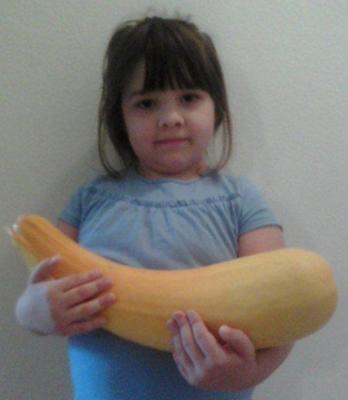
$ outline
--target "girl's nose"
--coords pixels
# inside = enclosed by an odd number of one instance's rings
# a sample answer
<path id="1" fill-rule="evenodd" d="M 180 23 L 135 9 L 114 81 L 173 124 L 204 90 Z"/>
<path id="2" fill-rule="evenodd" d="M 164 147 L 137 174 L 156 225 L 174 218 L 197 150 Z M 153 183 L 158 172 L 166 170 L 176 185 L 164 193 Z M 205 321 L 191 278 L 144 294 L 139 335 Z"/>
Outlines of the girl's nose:
<path id="1" fill-rule="evenodd" d="M 164 128 L 175 127 L 179 127 L 183 125 L 184 123 L 184 119 L 182 115 L 178 112 L 179 111 L 174 109 L 171 109 L 167 110 L 162 110 L 159 115 L 158 119 L 158 123 L 159 127 Z"/>

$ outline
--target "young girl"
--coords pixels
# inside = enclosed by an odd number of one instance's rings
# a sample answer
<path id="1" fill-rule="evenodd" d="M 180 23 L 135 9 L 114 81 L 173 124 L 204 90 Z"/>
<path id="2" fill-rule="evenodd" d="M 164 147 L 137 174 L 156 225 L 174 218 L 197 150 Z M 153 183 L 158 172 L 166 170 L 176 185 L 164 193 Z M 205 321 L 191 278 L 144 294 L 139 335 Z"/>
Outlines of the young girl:
<path id="1" fill-rule="evenodd" d="M 214 46 L 209 36 L 188 21 L 155 17 L 125 23 L 113 34 L 106 53 L 99 123 L 99 150 L 102 163 L 107 173 L 82 186 L 74 195 L 59 217 L 58 226 L 63 232 L 83 246 L 103 256 L 131 266 L 161 269 L 193 268 L 274 249 L 284 246 L 281 229 L 268 206 L 254 187 L 247 180 L 221 172 L 231 154 L 231 123 L 223 76 Z M 253 388 L 267 377 L 284 361 L 292 346 L 257 351 L 246 334 L 236 328 L 221 326 L 218 338 L 213 337 L 195 310 L 178 310 L 166 324 L 172 336 L 172 353 L 156 351 L 121 339 L 101 329 L 106 322 L 99 313 L 117 301 L 109 291 L 111 283 L 97 271 L 52 281 L 47 278 L 60 260 L 56 257 L 40 264 L 31 278 L 28 287 L 18 301 L 16 311 L 19 322 L 35 333 L 69 335 L 69 353 L 75 399 L 125 400 L 149 399 L 154 400 L 251 399 Z M 208 145 L 218 133 L 224 136 L 221 158 L 211 166 L 206 158 Z M 123 161 L 123 168 L 117 171 L 108 160 L 106 152 L 107 139 Z"/>

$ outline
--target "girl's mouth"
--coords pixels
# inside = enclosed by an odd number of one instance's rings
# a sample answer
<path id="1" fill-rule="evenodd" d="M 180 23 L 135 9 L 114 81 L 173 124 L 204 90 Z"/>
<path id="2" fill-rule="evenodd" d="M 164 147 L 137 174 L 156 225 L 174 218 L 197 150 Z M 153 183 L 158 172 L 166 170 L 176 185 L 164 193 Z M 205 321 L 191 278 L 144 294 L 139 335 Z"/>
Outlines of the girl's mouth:
<path id="1" fill-rule="evenodd" d="M 170 139 L 159 140 L 155 142 L 156 145 L 163 146 L 177 146 L 186 144 L 190 141 L 186 138 L 168 138 Z"/>

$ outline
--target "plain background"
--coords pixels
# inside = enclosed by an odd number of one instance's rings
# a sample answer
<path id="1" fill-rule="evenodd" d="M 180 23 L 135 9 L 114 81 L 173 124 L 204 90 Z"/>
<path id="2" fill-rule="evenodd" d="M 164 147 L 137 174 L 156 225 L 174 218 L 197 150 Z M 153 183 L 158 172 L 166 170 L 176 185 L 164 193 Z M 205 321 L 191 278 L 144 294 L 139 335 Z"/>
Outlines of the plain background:
<path id="1" fill-rule="evenodd" d="M 348 4 L 346 0 L 278 1 L 189 0 L 175 1 L 99 0 L 52 1 L 48 0 L 2 0 L 0 21 L 1 87 L 0 227 L 1 266 L 0 274 L 1 317 L 0 332 L 0 396 L 2 400 L 71 399 L 65 339 L 36 337 L 16 326 L 13 315 L 13 307 L 16 299 L 24 287 L 27 274 L 2 227 L 11 225 L 20 213 L 38 213 L 53 220 L 77 186 L 100 170 L 96 149 L 97 110 L 101 84 L 102 59 L 107 42 L 116 25 L 125 19 L 141 17 L 149 11 L 171 16 L 173 12 L 192 16 L 193 21 L 210 33 L 218 49 L 223 66 L 233 115 L 235 140 L 234 155 L 228 169 L 237 174 L 247 175 L 262 191 L 283 223 L 288 245 L 309 248 L 322 254 L 332 264 L 340 294 L 339 306 L 334 317 L 321 331 L 300 341 L 284 365 L 256 391 L 255 400 L 345 400 L 348 392 L 347 296 L 348 268 L 347 224 L 348 218 L 347 150 L 348 146 Z"/>

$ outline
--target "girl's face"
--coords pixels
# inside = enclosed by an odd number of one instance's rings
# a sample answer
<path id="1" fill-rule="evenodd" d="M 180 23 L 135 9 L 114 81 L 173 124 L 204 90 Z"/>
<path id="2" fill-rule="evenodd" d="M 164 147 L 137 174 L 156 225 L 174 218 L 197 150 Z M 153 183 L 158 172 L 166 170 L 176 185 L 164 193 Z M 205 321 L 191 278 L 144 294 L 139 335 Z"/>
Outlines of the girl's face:
<path id="1" fill-rule="evenodd" d="M 207 166 L 205 159 L 208 144 L 214 133 L 215 119 L 215 108 L 213 100 L 207 92 L 197 89 L 156 91 L 145 93 L 141 93 L 143 86 L 145 70 L 141 63 L 136 70 L 122 97 L 122 109 L 129 140 L 138 159 L 140 173 L 147 178 L 153 179 L 160 178 L 191 179 L 197 176 L 206 170 Z"/>

